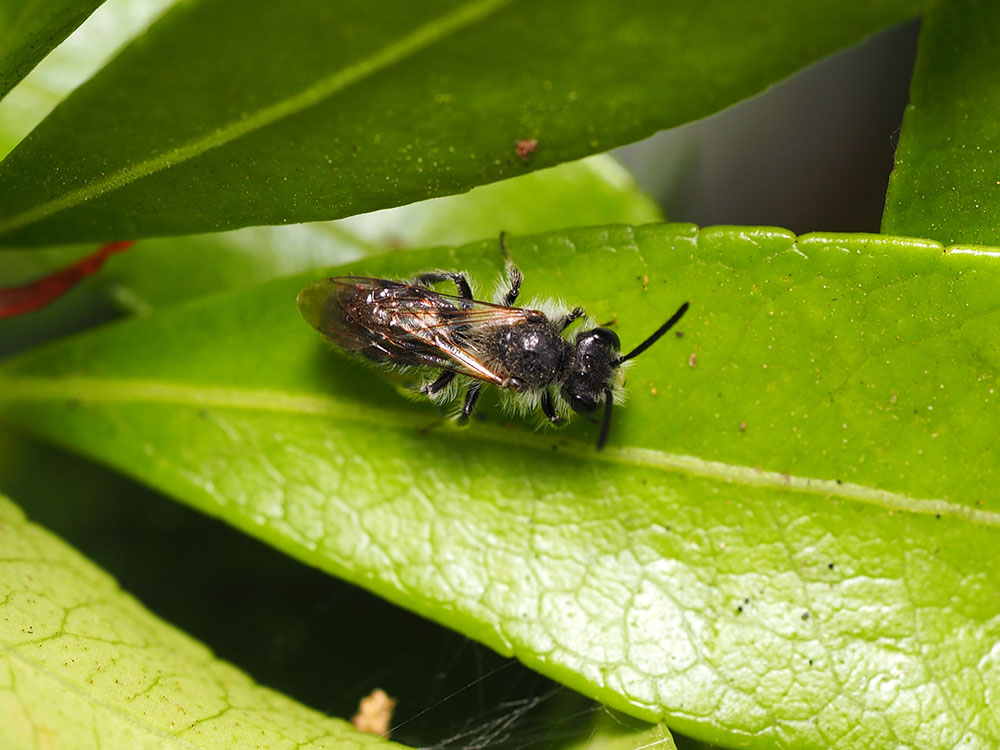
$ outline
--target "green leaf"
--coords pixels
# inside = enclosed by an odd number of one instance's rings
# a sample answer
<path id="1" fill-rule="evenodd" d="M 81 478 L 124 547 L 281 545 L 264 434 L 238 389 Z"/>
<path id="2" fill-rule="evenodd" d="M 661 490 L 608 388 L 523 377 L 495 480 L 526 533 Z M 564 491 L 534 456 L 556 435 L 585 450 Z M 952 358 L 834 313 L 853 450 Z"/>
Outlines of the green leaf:
<path id="1" fill-rule="evenodd" d="M 4 97 L 46 54 L 63 40 L 99 6 L 103 0 L 0 0 L 0 98 Z"/>
<path id="2" fill-rule="evenodd" d="M 347 722 L 323 716 L 255 683 L 231 666 L 214 658 L 206 648 L 160 621 L 118 588 L 113 580 L 59 540 L 29 522 L 10 501 L 0 495 L 0 716 L 0 746 L 10 750 L 43 746 L 85 748 L 230 748 L 234 747 L 303 748 L 400 747 L 354 730 Z"/>
<path id="3" fill-rule="evenodd" d="M 906 112 L 883 217 L 883 232 L 930 237 L 947 244 L 980 245 L 1000 245 L 1000 90 L 996 84 L 1000 76 L 1000 60 L 995 42 L 1000 31 L 1000 5 L 992 0 L 953 0 L 933 3 L 922 24 L 919 51 L 911 88 L 911 102 Z"/>
<path id="4" fill-rule="evenodd" d="M 305 276 L 175 307 L 26 355 L 0 369 L 0 415 L 13 424 L 119 468 L 306 561 L 437 620 L 621 710 L 707 740 L 757 747 L 949 748 L 997 744 L 1000 727 L 984 701 L 1000 688 L 1000 671 L 992 655 L 1000 635 L 1000 573 L 988 561 L 1000 540 L 996 493 L 1000 461 L 992 427 L 1000 418 L 996 386 L 1000 356 L 996 339 L 1000 270 L 984 252 L 945 252 L 933 242 L 866 236 L 811 235 L 796 239 L 782 230 L 667 226 L 605 228 L 510 239 L 510 252 L 526 273 L 525 300 L 542 293 L 584 304 L 597 320 L 616 319 L 625 348 L 639 342 L 686 298 L 693 304 L 679 331 L 637 358 L 629 374 L 630 403 L 615 414 L 609 448 L 594 452 L 595 426 L 581 419 L 562 432 L 532 433 L 530 420 L 506 419 L 487 396 L 482 421 L 459 431 L 426 402 L 403 399 L 370 369 L 331 352 L 299 316 L 293 302 Z M 337 270 L 404 277 L 428 267 L 460 267 L 485 286 L 501 268 L 493 240 L 459 250 L 412 251 Z"/>
<path id="5" fill-rule="evenodd" d="M 632 3 L 624 14 L 619 3 L 591 0 L 573 5 L 489 0 L 436 0 L 414 4 L 360 2 L 203 0 L 178 4 L 108 66 L 66 100 L 0 166 L 0 239 L 6 244 L 102 240 L 213 231 L 242 226 L 330 219 L 451 193 L 601 151 L 709 114 L 755 93 L 813 61 L 916 12 L 918 0 L 894 0 L 833 6 L 778 0 L 752 6 L 716 0 Z M 536 139 L 538 149 L 521 159 L 515 144 Z"/>

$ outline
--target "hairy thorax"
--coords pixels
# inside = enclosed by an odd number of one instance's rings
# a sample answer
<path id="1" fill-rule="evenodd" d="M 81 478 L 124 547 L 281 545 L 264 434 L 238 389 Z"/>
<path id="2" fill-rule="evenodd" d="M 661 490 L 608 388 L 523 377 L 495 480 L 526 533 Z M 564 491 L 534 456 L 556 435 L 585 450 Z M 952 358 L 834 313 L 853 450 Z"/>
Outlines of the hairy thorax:
<path id="1" fill-rule="evenodd" d="M 489 348 L 495 353 L 498 363 L 510 378 L 510 387 L 516 390 L 533 390 L 543 388 L 561 380 L 561 376 L 569 364 L 572 346 L 564 340 L 555 326 L 543 315 L 539 314 L 538 318 L 514 326 L 498 327 L 492 330 L 494 340 Z"/>

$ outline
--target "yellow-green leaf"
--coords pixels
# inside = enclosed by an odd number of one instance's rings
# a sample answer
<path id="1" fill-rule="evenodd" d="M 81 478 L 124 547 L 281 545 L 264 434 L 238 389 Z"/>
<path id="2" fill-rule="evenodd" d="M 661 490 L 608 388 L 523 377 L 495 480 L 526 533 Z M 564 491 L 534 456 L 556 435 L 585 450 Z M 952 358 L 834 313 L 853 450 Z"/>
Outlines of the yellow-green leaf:
<path id="1" fill-rule="evenodd" d="M 399 746 L 359 732 L 343 720 L 326 717 L 258 684 L 230 665 L 215 658 L 205 647 L 157 619 L 94 565 L 52 535 L 27 521 L 11 501 L 0 495 L 0 746 L 6 750 L 25 750 L 44 747 L 90 750 L 104 748 L 202 750 L 242 748 L 351 750 L 365 747 L 390 749 Z"/>

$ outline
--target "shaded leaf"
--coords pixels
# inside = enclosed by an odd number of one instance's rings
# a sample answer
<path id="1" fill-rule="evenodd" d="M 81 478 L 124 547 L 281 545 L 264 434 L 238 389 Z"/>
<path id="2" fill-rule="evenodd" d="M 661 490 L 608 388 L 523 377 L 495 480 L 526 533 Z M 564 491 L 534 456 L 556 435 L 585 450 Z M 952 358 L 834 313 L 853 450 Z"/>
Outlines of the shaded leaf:
<path id="1" fill-rule="evenodd" d="M 235 668 L 214 658 L 204 647 L 156 619 L 95 566 L 54 537 L 30 523 L 10 501 L 0 495 L 0 715 L 0 745 L 9 750 L 46 745 L 79 748 L 222 748 L 264 746 L 271 748 L 323 748 L 400 747 L 357 732 L 342 720 L 327 718 L 253 682 Z"/>
<path id="2" fill-rule="evenodd" d="M 103 0 L 0 0 L 0 98 L 4 97 L 46 54 L 63 40 L 99 6 Z"/>
<path id="3" fill-rule="evenodd" d="M 1000 5 L 990 0 L 952 0 L 934 3 L 922 24 L 919 50 L 911 88 L 911 102 L 906 112 L 883 217 L 883 232 L 928 237 L 947 244 L 1000 245 L 1000 88 L 995 84 L 1000 76 L 1000 57 L 997 53 L 997 38 L 1000 33 Z"/>
<path id="4" fill-rule="evenodd" d="M 643 354 L 629 372 L 630 404 L 616 414 L 609 449 L 594 453 L 595 427 L 581 420 L 559 433 L 533 433 L 526 422 L 505 420 L 488 398 L 482 422 L 458 431 L 426 403 L 402 399 L 369 369 L 330 352 L 294 310 L 294 295 L 307 278 L 289 279 L 167 310 L 30 354 L 0 369 L 0 415 L 23 428 L 110 463 L 305 560 L 448 625 L 617 708 L 706 739 L 764 747 L 949 748 L 997 743 L 1000 727 L 984 703 L 1000 679 L 992 653 L 1000 634 L 1000 574 L 985 562 L 998 542 L 997 445 L 990 426 L 1000 417 L 995 385 L 1000 354 L 995 338 L 1000 272 L 990 258 L 973 252 L 945 252 L 933 243 L 868 236 L 793 236 L 779 230 L 664 226 L 577 231 L 510 240 L 511 253 L 526 272 L 525 298 L 544 292 L 584 304 L 599 321 L 616 317 L 625 348 L 642 338 L 685 298 L 693 305 L 680 331 Z M 501 268 L 497 246 L 491 242 L 463 248 L 382 256 L 339 271 L 405 277 L 427 267 L 463 267 L 483 284 Z"/>
<path id="5" fill-rule="evenodd" d="M 618 4 L 596 0 L 576 4 L 570 14 L 562 3 L 438 0 L 401 7 L 397 4 L 204 0 L 178 5 L 62 105 L 7 158 L 0 169 L 0 238 L 7 244 L 122 239 L 334 218 L 450 193 L 597 152 L 706 115 L 750 95 L 807 64 L 917 11 L 917 0 L 823 6 L 780 0 L 753 6 L 725 2 L 633 3 L 624 14 Z M 536 139 L 538 148 L 521 159 L 516 143 Z"/>

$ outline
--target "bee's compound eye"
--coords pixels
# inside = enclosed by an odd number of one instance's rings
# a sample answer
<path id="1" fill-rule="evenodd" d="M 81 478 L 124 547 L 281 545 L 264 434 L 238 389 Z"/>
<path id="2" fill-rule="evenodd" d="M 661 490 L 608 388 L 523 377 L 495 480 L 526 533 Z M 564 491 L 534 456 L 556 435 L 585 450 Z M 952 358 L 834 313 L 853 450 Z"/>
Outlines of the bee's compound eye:
<path id="1" fill-rule="evenodd" d="M 583 349 L 593 351 L 593 349 L 598 343 L 604 348 L 610 351 L 616 351 L 620 349 L 620 340 L 615 332 L 607 328 L 597 328 L 581 333 L 577 341 L 577 345 Z"/>
<path id="2" fill-rule="evenodd" d="M 581 414 L 588 415 L 594 413 L 598 407 L 598 401 L 588 395 L 571 395 L 568 399 L 569 404 L 574 411 Z"/>
<path id="3" fill-rule="evenodd" d="M 616 350 L 620 349 L 620 340 L 617 334 L 613 331 L 607 328 L 598 328 L 593 330 L 593 334 L 612 349 Z"/>

